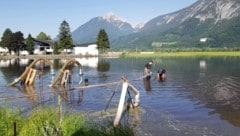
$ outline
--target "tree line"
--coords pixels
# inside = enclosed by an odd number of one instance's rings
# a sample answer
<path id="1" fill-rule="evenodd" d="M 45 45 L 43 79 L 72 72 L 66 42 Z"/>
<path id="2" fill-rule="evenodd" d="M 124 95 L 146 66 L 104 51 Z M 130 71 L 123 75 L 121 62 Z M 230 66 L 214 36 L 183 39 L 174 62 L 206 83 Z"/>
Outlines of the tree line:
<path id="1" fill-rule="evenodd" d="M 24 38 L 24 34 L 20 31 L 14 32 L 12 32 L 10 28 L 7 28 L 3 33 L 0 43 L 0 47 L 8 49 L 8 53 L 10 54 L 13 52 L 18 55 L 20 54 L 20 51 L 26 50 L 29 54 L 33 54 L 34 52 L 35 45 L 34 38 L 33 38 L 30 33 L 25 40 Z M 53 53 L 55 54 L 59 54 L 59 51 L 65 51 L 63 50 L 73 49 L 74 45 L 73 44 L 73 39 L 72 39 L 70 27 L 67 21 L 63 20 L 60 25 L 59 30 L 58 39 L 54 44 L 53 49 Z M 106 52 L 106 50 L 110 48 L 110 45 L 107 33 L 104 29 L 100 29 L 96 40 L 97 47 L 100 51 L 102 53 Z M 44 41 L 48 40 L 52 40 L 52 38 L 48 35 L 43 32 L 40 32 L 36 37 L 37 40 L 41 40 Z"/>

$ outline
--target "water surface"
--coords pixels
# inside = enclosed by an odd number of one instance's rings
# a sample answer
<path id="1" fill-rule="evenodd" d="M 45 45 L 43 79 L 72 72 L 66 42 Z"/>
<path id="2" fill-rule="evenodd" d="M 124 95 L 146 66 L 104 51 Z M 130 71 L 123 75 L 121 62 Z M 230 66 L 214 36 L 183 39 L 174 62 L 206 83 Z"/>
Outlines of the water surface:
<path id="1" fill-rule="evenodd" d="M 124 114 L 122 121 L 129 120 L 135 127 L 139 135 L 168 136 L 177 136 L 188 135 L 201 136 L 205 135 L 216 136 L 236 136 L 240 134 L 240 74 L 239 70 L 240 66 L 240 58 L 236 57 L 222 58 L 154 58 L 153 73 L 151 80 L 146 81 L 142 79 L 144 66 L 150 59 L 129 58 L 127 59 L 117 58 L 101 59 L 95 58 L 81 59 L 77 59 L 83 66 L 83 70 L 84 74 L 83 79 L 87 78 L 89 81 L 89 88 L 79 90 L 78 85 L 80 78 L 77 67 L 73 67 L 72 72 L 73 73 L 72 80 L 73 84 L 68 86 L 67 89 L 63 87 L 49 88 L 48 86 L 52 79 L 49 67 L 36 66 L 35 68 L 42 71 L 41 76 L 37 76 L 34 86 L 24 87 L 17 85 L 17 87 L 7 87 L 6 85 L 11 82 L 23 72 L 26 66 L 30 64 L 32 60 L 0 60 L 0 104 L 7 103 L 14 107 L 21 107 L 26 112 L 37 106 L 52 105 L 57 105 L 58 101 L 58 95 L 61 95 L 63 108 L 67 110 L 73 110 L 86 111 L 90 113 L 103 113 L 106 106 L 114 90 L 117 90 L 107 110 L 111 111 L 116 109 L 119 101 L 121 86 L 113 85 L 94 87 L 90 87 L 93 85 L 109 83 L 115 82 L 120 80 L 121 76 L 125 76 L 131 84 L 137 88 L 140 92 L 140 106 L 132 112 Z M 161 68 L 167 69 L 167 78 L 165 82 L 159 82 L 155 77 L 156 71 Z M 55 70 L 56 74 L 63 64 L 66 60 L 53 60 Z"/>

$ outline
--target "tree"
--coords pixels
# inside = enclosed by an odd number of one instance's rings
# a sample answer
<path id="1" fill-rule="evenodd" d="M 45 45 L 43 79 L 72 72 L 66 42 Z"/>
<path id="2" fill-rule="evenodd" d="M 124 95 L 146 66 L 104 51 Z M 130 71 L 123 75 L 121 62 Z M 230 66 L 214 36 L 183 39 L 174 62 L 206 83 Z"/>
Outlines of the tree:
<path id="1" fill-rule="evenodd" d="M 59 48 L 58 49 L 58 44 L 59 43 L 55 42 L 53 48 L 53 53 L 55 54 L 59 54 L 58 50 Z"/>
<path id="2" fill-rule="evenodd" d="M 51 38 L 48 34 L 48 37 L 44 32 L 40 32 L 36 38 L 39 40 L 51 40 Z"/>
<path id="3" fill-rule="evenodd" d="M 23 43 L 24 39 L 23 33 L 20 31 L 13 33 L 13 43 L 9 46 L 11 47 L 9 47 L 11 51 L 13 51 L 19 55 L 20 51 L 21 50 L 22 50 L 26 49 L 26 45 Z"/>
<path id="4" fill-rule="evenodd" d="M 12 32 L 9 28 L 8 28 L 4 31 L 3 36 L 1 39 L 1 47 L 5 47 L 8 48 L 9 53 L 11 53 L 11 51 L 13 51 L 19 55 L 19 51 L 22 50 L 24 50 L 26 47 L 27 46 L 23 43 L 24 41 L 23 33 L 20 31 L 13 33 Z"/>
<path id="5" fill-rule="evenodd" d="M 59 43 L 58 45 L 59 49 L 72 49 L 73 47 L 72 42 L 73 44 L 73 42 L 72 38 L 69 24 L 64 20 L 60 25 L 59 30 L 59 36 L 58 34 L 59 39 Z"/>
<path id="6" fill-rule="evenodd" d="M 8 28 L 4 31 L 3 35 L 1 39 L 0 46 L 4 48 L 8 48 L 9 50 L 9 48 L 13 42 L 13 40 L 14 40 L 12 31 Z"/>
<path id="7" fill-rule="evenodd" d="M 27 50 L 29 54 L 33 54 L 34 48 L 34 42 L 32 37 L 31 34 L 29 34 L 26 40 L 26 50 Z"/>
<path id="8" fill-rule="evenodd" d="M 106 52 L 106 50 L 110 48 L 110 44 L 109 41 L 108 36 L 104 29 L 100 29 L 100 30 L 97 37 L 97 43 L 96 41 L 97 45 L 97 48 L 101 51 L 99 52 L 104 52 L 102 53 Z"/>

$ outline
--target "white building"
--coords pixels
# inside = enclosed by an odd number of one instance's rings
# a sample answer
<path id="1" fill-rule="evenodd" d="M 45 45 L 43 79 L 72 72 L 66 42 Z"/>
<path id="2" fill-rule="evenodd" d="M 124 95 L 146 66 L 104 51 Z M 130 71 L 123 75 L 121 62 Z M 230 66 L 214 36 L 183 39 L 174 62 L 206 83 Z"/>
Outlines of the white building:
<path id="1" fill-rule="evenodd" d="M 0 47 L 0 55 L 6 55 L 8 53 L 8 49 L 6 48 Z"/>
<path id="2" fill-rule="evenodd" d="M 41 40 L 33 39 L 35 45 L 34 46 L 34 54 L 52 54 L 53 52 L 53 46 L 54 42 L 49 40 L 44 40 L 46 41 Z"/>
<path id="3" fill-rule="evenodd" d="M 22 50 L 24 51 L 20 51 L 19 54 L 22 55 L 29 55 L 28 51 L 26 50 Z"/>
<path id="4" fill-rule="evenodd" d="M 201 37 L 200 42 L 204 43 L 208 41 L 210 39 L 208 38 L 202 38 Z"/>
<path id="5" fill-rule="evenodd" d="M 97 44 L 95 43 L 87 43 L 83 44 L 75 45 L 74 49 L 73 50 L 74 54 L 77 55 L 83 55 L 96 56 L 100 53 L 99 52 L 97 48 Z"/>

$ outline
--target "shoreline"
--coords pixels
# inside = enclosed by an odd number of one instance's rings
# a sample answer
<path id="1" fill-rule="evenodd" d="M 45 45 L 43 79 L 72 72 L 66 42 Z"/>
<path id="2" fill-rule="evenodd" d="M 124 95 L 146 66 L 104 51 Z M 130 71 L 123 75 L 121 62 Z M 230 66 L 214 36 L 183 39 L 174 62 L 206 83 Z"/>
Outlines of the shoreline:
<path id="1" fill-rule="evenodd" d="M 90 58 L 94 57 L 105 58 L 119 58 L 121 56 L 122 52 L 110 52 L 106 54 L 101 54 L 97 56 L 92 56 L 80 55 L 64 54 L 56 54 L 58 55 L 52 54 L 36 55 L 18 55 L 20 56 L 14 55 L 10 55 L 0 56 L 0 59 L 19 59 L 17 58 L 22 59 L 35 59 L 39 58 L 56 59 L 64 59 L 62 58 L 66 59 L 79 58 Z"/>
<path id="2" fill-rule="evenodd" d="M 57 59 L 61 59 L 84 58 L 90 58 L 94 57 L 103 58 L 121 58 L 119 57 L 128 58 L 132 58 L 155 57 L 240 57 L 240 51 L 180 51 L 178 52 L 109 52 L 105 54 L 101 54 L 96 56 L 76 55 L 68 54 L 59 54 L 57 55 L 53 54 L 35 55 L 19 55 L 21 56 L 14 55 L 10 55 L 0 56 L 0 59 L 18 59 L 16 58 L 23 59 L 35 59 L 40 58 Z"/>
<path id="3" fill-rule="evenodd" d="M 122 57 L 140 57 L 138 58 L 145 57 L 240 57 L 240 51 L 180 51 L 178 52 L 127 52 L 123 53 Z"/>

